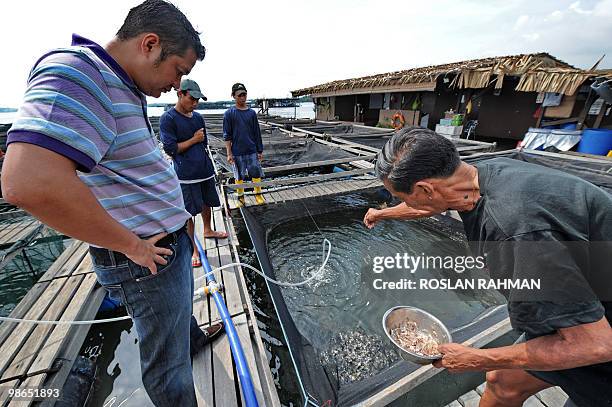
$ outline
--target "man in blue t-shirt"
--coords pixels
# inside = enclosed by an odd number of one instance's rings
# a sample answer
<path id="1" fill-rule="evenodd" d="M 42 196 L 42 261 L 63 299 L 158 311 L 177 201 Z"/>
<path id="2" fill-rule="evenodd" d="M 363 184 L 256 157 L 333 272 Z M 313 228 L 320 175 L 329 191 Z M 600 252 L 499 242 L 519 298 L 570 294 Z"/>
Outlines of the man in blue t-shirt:
<path id="1" fill-rule="evenodd" d="M 182 79 L 178 93 L 178 100 L 175 106 L 163 114 L 160 119 L 160 136 L 165 152 L 172 157 L 175 170 L 179 179 L 186 210 L 193 216 L 202 215 L 204 227 L 204 237 L 222 239 L 227 238 L 227 232 L 214 231 L 211 226 L 211 208 L 221 206 L 215 185 L 214 168 L 211 160 L 207 152 L 207 143 L 205 135 L 205 124 L 202 116 L 193 110 L 197 107 L 199 99 L 208 100 L 201 92 L 197 83 L 189 79 Z M 195 244 L 191 263 L 195 267 L 201 267 L 201 260 Z M 194 223 L 192 217 L 188 222 L 188 232 L 193 241 L 194 235 Z"/>
<path id="2" fill-rule="evenodd" d="M 234 176 L 237 184 L 243 183 L 246 176 L 250 176 L 254 183 L 260 182 L 264 175 L 261 163 L 263 156 L 263 146 L 260 129 L 256 113 L 246 105 L 247 93 L 246 87 L 241 83 L 235 83 L 232 87 L 232 96 L 237 103 L 224 113 L 223 128 L 223 136 L 225 141 L 228 161 L 233 167 Z M 256 201 L 259 205 L 265 202 L 261 192 L 261 187 L 255 187 Z M 240 202 L 244 204 L 244 189 L 240 187 L 237 192 Z"/>

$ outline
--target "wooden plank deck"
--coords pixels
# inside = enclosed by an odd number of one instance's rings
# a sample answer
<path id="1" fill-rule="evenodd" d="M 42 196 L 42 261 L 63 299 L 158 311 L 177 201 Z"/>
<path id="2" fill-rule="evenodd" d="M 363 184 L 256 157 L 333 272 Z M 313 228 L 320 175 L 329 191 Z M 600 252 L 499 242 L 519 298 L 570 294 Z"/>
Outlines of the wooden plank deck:
<path id="1" fill-rule="evenodd" d="M 30 217 L 24 217 L 22 218 L 14 218 L 9 221 L 3 222 L 3 226 L 0 230 L 0 247 L 8 247 L 26 236 L 37 228 L 41 224 L 37 219 Z"/>
<path id="2" fill-rule="evenodd" d="M 8 388 L 44 387 L 49 388 L 60 386 L 67 376 L 78 353 L 80 344 L 74 346 L 74 337 L 84 339 L 88 326 L 37 324 L 22 322 L 3 322 L 0 326 L 0 378 L 3 382 L 0 397 L 0 405 L 30 405 L 33 401 L 14 401 L 9 397 Z M 11 317 L 35 320 L 68 321 L 77 319 L 81 320 L 94 318 L 104 295 L 103 290 L 96 284 L 96 280 L 91 268 L 91 259 L 86 255 L 87 245 L 76 241 L 72 246 L 65 250 L 22 300 L 10 315 Z M 59 382 L 55 382 L 55 378 L 64 378 Z"/>
<path id="3" fill-rule="evenodd" d="M 551 387 L 540 392 L 532 396 L 523 403 L 523 407 L 563 407 L 561 406 L 572 407 L 576 405 L 568 398 L 566 393 L 559 387 Z M 482 382 L 477 388 L 466 393 L 444 407 L 478 407 L 482 395 L 485 389 L 486 384 Z"/>
<path id="4" fill-rule="evenodd" d="M 89 325 L 47 325 L 22 322 L 3 322 L 0 326 L 0 377 L 1 383 L 0 406 L 29 405 L 34 401 L 19 401 L 10 399 L 8 392 L 9 388 L 61 388 L 65 381 L 89 329 Z M 104 290 L 97 284 L 87 252 L 88 246 L 82 242 L 76 242 L 61 254 L 13 311 L 10 316 L 24 319 L 64 321 L 94 319 L 104 295 Z M 215 272 L 216 280 L 224 285 L 223 296 L 233 320 L 251 373 L 256 395 L 261 406 L 281 407 L 278 397 L 241 269 L 237 265 L 231 269 Z M 194 357 L 193 366 L 197 397 L 199 406 L 232 407 L 239 405 L 242 396 L 227 336 L 223 336 Z M 213 211 L 213 224 L 216 230 L 229 231 L 229 239 L 204 239 L 206 253 L 213 268 L 238 261 L 237 240 L 231 220 L 225 216 L 226 207 Z M 202 297 L 194 303 L 194 314 L 201 326 L 207 326 L 220 320 L 219 313 L 212 297 Z M 203 235 L 203 225 L 199 216 L 196 225 L 199 237 Z M 194 277 L 201 277 L 204 273 L 201 267 L 194 270 Z M 10 231 L 14 236 L 23 232 L 16 227 Z M 27 227 L 33 222 L 19 224 Z M 204 285 L 200 281 L 196 287 Z"/>
<path id="5" fill-rule="evenodd" d="M 255 318 L 246 284 L 239 265 L 231 268 L 215 272 L 216 281 L 223 284 L 223 296 L 241 342 L 258 401 L 261 406 L 281 406 L 279 401 Z M 197 355 L 193 361 L 195 383 L 199 406 L 235 406 L 244 403 L 227 336 L 225 335 Z M 212 269 L 238 261 L 237 242 L 236 233 L 229 217 L 223 215 L 228 212 L 223 207 L 213 210 L 212 218 L 213 228 L 219 231 L 228 231 L 229 239 L 205 239 L 204 247 Z M 208 326 L 221 320 L 213 297 L 204 297 L 194 303 L 194 314 L 202 326 Z M 200 216 L 196 221 L 196 236 L 203 236 L 203 227 Z M 204 276 L 203 267 L 194 269 L 194 277 Z M 199 281 L 195 287 L 200 287 L 204 284 Z"/>
<path id="6" fill-rule="evenodd" d="M 266 202 L 262 205 L 267 205 L 308 198 L 345 193 L 373 187 L 381 187 L 383 184 L 378 180 L 374 178 L 360 179 L 332 180 L 318 183 L 294 186 L 280 190 L 269 191 L 263 188 L 263 195 Z M 238 201 L 236 193 L 228 190 L 227 193 L 227 198 L 230 209 L 236 209 L 241 206 Z M 254 195 L 247 192 L 245 195 L 245 206 L 248 207 L 257 205 Z"/>

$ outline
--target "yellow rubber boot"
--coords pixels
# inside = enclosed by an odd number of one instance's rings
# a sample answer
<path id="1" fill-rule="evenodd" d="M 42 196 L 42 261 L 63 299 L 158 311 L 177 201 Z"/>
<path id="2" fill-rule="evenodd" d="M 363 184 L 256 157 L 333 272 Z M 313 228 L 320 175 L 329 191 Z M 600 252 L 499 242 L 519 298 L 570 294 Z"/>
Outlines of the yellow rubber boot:
<path id="1" fill-rule="evenodd" d="M 262 191 L 261 187 L 254 187 L 255 196 L 257 204 L 260 205 L 266 202 L 262 194 Z M 261 178 L 254 178 L 251 180 L 255 183 L 257 183 L 261 182 Z"/>
<path id="2" fill-rule="evenodd" d="M 245 204 L 244 195 L 244 188 L 237 188 L 236 191 L 238 196 L 239 206 L 239 207 Z M 245 182 L 242 180 L 236 180 L 236 184 L 242 184 Z"/>

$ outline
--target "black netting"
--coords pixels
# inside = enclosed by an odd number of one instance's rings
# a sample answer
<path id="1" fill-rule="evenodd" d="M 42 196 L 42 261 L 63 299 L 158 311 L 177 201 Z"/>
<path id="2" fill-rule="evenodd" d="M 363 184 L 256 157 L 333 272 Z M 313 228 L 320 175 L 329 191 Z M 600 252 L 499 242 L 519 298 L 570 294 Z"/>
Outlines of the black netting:
<path id="1" fill-rule="evenodd" d="M 330 313 L 326 319 L 311 319 L 306 312 L 295 305 L 295 296 L 316 295 L 326 287 L 319 287 L 314 291 L 301 288 L 285 288 L 269 283 L 268 288 L 272 298 L 292 356 L 300 381 L 305 391 L 304 396 L 321 406 L 331 399 L 333 405 L 346 406 L 355 404 L 382 390 L 419 367 L 415 364 L 402 360 L 384 336 L 380 322 L 381 312 L 376 311 L 375 324 L 365 323 L 348 332 L 337 321 L 353 319 L 351 315 L 340 316 Z M 363 216 L 368 207 L 390 204 L 388 192 L 379 189 L 369 191 L 332 196 L 260 207 L 241 209 L 248 230 L 263 271 L 270 277 L 288 281 L 283 269 L 279 268 L 278 257 L 279 251 L 290 250 L 289 258 L 298 257 L 307 252 L 306 244 L 285 246 L 286 229 L 307 235 L 312 227 L 312 235 L 320 233 L 319 226 L 326 233 L 326 228 L 333 224 L 339 219 L 356 219 Z M 470 322 L 474 323 L 454 333 L 454 339 L 460 343 L 506 317 L 505 307 L 495 307 L 504 302 L 502 295 L 485 299 L 471 298 L 474 302 L 466 308 L 472 310 L 458 317 L 454 310 L 449 310 L 445 323 L 452 329 Z M 415 221 L 424 234 L 428 230 L 451 241 L 465 241 L 460 223 L 445 217 Z M 385 310 L 396 305 L 411 305 L 411 299 L 406 295 L 402 300 L 390 298 L 378 298 Z M 363 354 L 356 351 L 345 364 L 343 348 L 362 347 Z M 360 360 L 355 360 L 355 354 L 364 359 L 363 364 L 373 364 L 365 368 L 360 366 Z M 342 273 L 356 273 L 358 270 L 342 269 Z M 340 267 L 333 259 L 331 267 Z M 343 248 L 335 247 L 336 255 Z"/>
<path id="2" fill-rule="evenodd" d="M 284 165 L 301 164 L 329 160 L 355 157 L 355 155 L 338 147 L 325 145 L 305 137 L 291 137 L 283 133 L 267 134 L 262 132 L 262 138 L 264 149 L 262 166 L 265 172 L 266 168 Z M 228 162 L 225 148 L 218 148 L 216 158 L 225 169 L 231 172 L 231 166 Z M 217 145 L 223 141 L 215 140 L 210 146 Z"/>
<path id="3" fill-rule="evenodd" d="M 420 366 L 391 356 L 392 363 L 378 365 L 379 370 L 369 370 L 369 375 L 343 376 L 344 361 L 321 347 L 327 342 L 345 348 L 369 346 L 379 355 L 388 353 L 383 336 L 360 328 L 349 334 L 340 333 L 344 320 L 350 320 L 353 316 L 349 315 L 339 316 L 330 311 L 328 316 L 317 318 L 308 317 L 306 310 L 295 307 L 295 296 L 317 295 L 317 292 L 296 292 L 267 282 L 301 384 L 304 390 L 304 399 L 321 406 L 331 400 L 332 405 L 346 406 L 356 404 L 379 392 Z M 356 210 L 362 217 L 368 207 L 378 207 L 393 204 L 388 193 L 381 189 L 371 189 L 366 191 L 307 199 L 266 206 L 260 206 L 241 209 L 248 230 L 263 271 L 270 277 L 284 279 L 283 264 L 278 263 L 278 251 L 289 250 L 291 258 L 299 258 L 307 252 L 307 243 L 298 247 L 282 243 L 291 239 L 291 234 L 305 230 L 304 225 L 312 221 L 317 226 L 310 226 L 313 235 L 326 232 L 328 226 L 343 219 L 351 218 Z M 453 335 L 454 342 L 463 342 L 507 317 L 507 309 L 500 305 L 504 300 L 492 294 L 467 293 L 465 298 L 474 310 L 469 312 L 449 311 L 444 321 L 451 330 L 459 328 Z M 537 155 L 513 150 L 506 152 L 485 155 L 464 159 L 473 162 L 503 156 L 560 169 L 583 178 L 612 192 L 610 177 L 612 164 L 587 160 L 578 160 L 567 157 Z M 418 227 L 438 235 L 442 234 L 450 241 L 465 241 L 461 223 L 450 218 L 441 216 L 417 221 Z M 411 298 L 407 294 L 402 305 L 411 305 Z M 382 296 L 374 301 L 384 302 L 389 300 Z M 371 246 L 369 252 L 375 252 L 381 248 Z M 349 274 L 354 271 L 349 268 L 341 271 Z M 334 262 L 331 267 L 339 267 Z M 409 233 L 405 238 L 410 241 Z M 374 309 L 376 304 L 370 304 Z"/>

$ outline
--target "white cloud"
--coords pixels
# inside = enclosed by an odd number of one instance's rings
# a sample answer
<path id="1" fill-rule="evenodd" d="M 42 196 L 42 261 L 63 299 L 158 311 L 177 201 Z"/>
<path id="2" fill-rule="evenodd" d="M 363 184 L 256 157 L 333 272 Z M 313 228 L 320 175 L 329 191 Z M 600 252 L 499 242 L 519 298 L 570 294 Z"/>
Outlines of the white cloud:
<path id="1" fill-rule="evenodd" d="M 569 6 L 569 10 L 571 10 L 579 14 L 583 14 L 587 15 L 592 13 L 594 11 L 590 10 L 585 10 L 580 8 L 580 1 L 576 1 Z"/>
<path id="2" fill-rule="evenodd" d="M 527 24 L 529 20 L 529 16 L 525 15 L 520 15 L 522 16 L 519 16 L 515 23 L 514 28 L 514 30 L 518 30 L 522 28 L 523 26 Z"/>
<path id="3" fill-rule="evenodd" d="M 595 16 L 602 17 L 612 17 L 612 0 L 604 0 L 599 2 L 594 6 L 593 13 Z"/>
<path id="4" fill-rule="evenodd" d="M 290 90 L 339 79 L 482 57 L 545 51 L 578 67 L 589 67 L 603 54 L 612 55 L 612 27 L 609 16 L 612 12 L 612 0 L 599 0 L 536 2 L 529 0 L 435 0 L 431 2 L 399 2 L 395 0 L 294 0 L 290 1 L 274 0 L 218 2 L 190 0 L 174 0 L 200 31 L 208 52 L 204 61 L 197 64 L 190 76 L 199 83 L 210 100 L 228 99 L 232 82 L 244 81 L 252 97 L 286 97 Z M 36 59 L 48 49 L 67 45 L 74 31 L 102 44 L 110 40 L 121 24 L 128 10 L 142 0 L 110 1 L 93 13 L 84 11 L 83 0 L 34 1 L 0 1 L 0 46 L 4 60 L 0 67 L 0 106 L 17 106 L 24 91 L 28 72 Z M 173 103 L 175 94 L 165 94 L 160 100 Z M 584 8 L 592 10 L 590 15 L 578 12 Z M 244 18 L 235 22 L 235 10 Z M 612 66 L 604 60 L 601 67 Z M 25 18 L 28 22 L 27 28 L 22 27 Z"/>
<path id="5" fill-rule="evenodd" d="M 528 41 L 532 42 L 537 40 L 540 38 L 540 34 L 538 33 L 531 33 L 529 34 L 523 34 L 522 37 Z"/>

